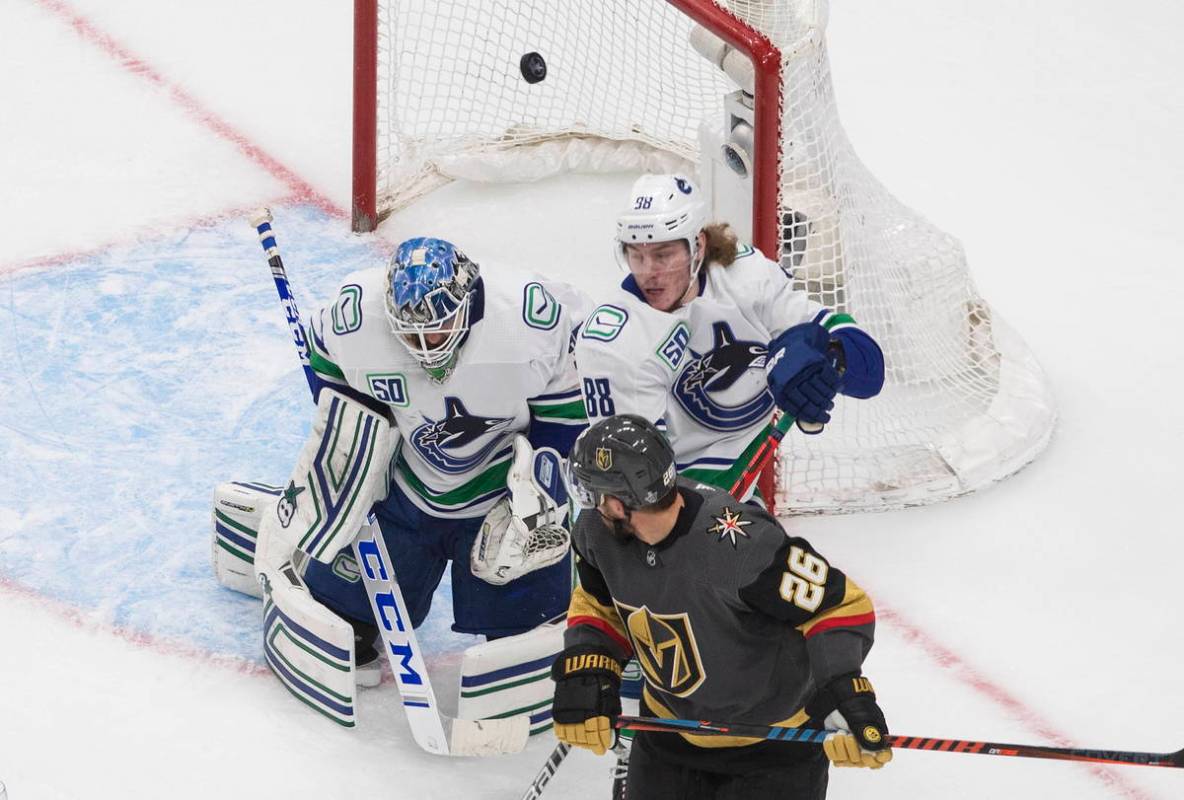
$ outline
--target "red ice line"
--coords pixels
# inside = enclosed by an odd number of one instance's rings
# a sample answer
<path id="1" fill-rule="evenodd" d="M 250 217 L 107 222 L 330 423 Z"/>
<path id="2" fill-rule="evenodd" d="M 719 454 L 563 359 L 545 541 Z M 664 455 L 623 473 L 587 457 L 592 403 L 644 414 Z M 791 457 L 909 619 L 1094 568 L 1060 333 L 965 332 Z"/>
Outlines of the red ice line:
<path id="1" fill-rule="evenodd" d="M 952 672 L 957 679 L 1001 707 L 1009 714 L 1031 728 L 1039 738 L 1055 746 L 1066 747 L 1081 746 L 1058 731 L 1035 711 L 1007 690 L 985 677 L 954 652 L 939 642 L 922 629 L 906 619 L 896 610 L 877 605 L 877 620 L 886 623 L 908 643 L 919 648 L 940 668 Z M 1152 796 L 1126 780 L 1114 770 L 1102 765 L 1089 765 L 1088 769 L 1094 777 L 1111 789 L 1132 800 L 1152 800 Z"/>
<path id="2" fill-rule="evenodd" d="M 12 579 L 0 576 L 0 591 L 17 596 L 32 603 L 80 630 L 111 634 L 138 647 L 150 649 L 168 655 L 194 659 L 238 673 L 257 676 L 268 674 L 269 670 L 266 666 L 244 658 L 204 650 L 185 644 L 121 626 L 101 622 L 82 612 L 79 608 L 48 597 Z"/>
<path id="3" fill-rule="evenodd" d="M 242 154 L 281 182 L 288 190 L 287 201 L 310 204 L 334 217 L 346 218 L 346 212 L 225 120 L 207 108 L 190 93 L 169 79 L 62 0 L 33 0 L 40 6 L 74 29 L 77 34 L 100 49 L 129 72 L 148 81 L 166 92 L 171 99 L 199 123 L 217 136 L 233 144 Z M 53 266 L 108 249 L 104 247 L 66 253 L 22 262 L 0 269 L 0 273 L 10 273 L 31 268 Z"/>
<path id="4" fill-rule="evenodd" d="M 109 252 L 115 247 L 134 246 L 139 239 L 134 238 L 109 242 L 105 244 L 89 248 L 60 252 L 50 256 L 35 258 L 0 266 L 0 276 L 12 275 L 19 272 L 28 272 L 86 260 Z M 245 227 L 250 214 L 258 209 L 258 204 L 235 207 L 197 217 L 174 221 L 162 220 L 155 226 L 154 231 L 172 226 L 183 227 L 190 230 L 213 226 L 232 219 L 242 219 Z"/>

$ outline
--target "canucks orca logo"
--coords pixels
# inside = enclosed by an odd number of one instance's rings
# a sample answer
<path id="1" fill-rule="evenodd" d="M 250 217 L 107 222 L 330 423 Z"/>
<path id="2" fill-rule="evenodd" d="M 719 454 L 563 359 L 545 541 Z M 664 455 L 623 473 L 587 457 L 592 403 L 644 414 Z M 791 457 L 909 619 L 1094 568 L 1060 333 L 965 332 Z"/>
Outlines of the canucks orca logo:
<path id="1" fill-rule="evenodd" d="M 427 462 L 443 472 L 453 474 L 466 472 L 482 462 L 501 442 L 500 437 L 493 437 L 483 443 L 473 452 L 463 453 L 466 448 L 491 434 L 503 431 L 513 422 L 513 417 L 484 417 L 470 414 L 458 397 L 445 396 L 445 416 L 438 421 L 425 417 L 428 421 L 415 429 L 409 438 L 416 450 Z"/>
<path id="2" fill-rule="evenodd" d="M 767 346 L 761 343 L 736 339 L 727 322 L 719 321 L 713 324 L 713 345 L 709 352 L 702 355 L 690 348 L 690 358 L 676 379 L 673 389 L 674 397 L 682 408 L 699 423 L 714 430 L 723 431 L 741 430 L 769 416 L 773 407 L 773 400 L 762 380 L 759 392 L 737 404 L 726 404 L 717 400 L 716 396 L 729 390 L 751 369 L 763 370 L 767 356 Z"/>

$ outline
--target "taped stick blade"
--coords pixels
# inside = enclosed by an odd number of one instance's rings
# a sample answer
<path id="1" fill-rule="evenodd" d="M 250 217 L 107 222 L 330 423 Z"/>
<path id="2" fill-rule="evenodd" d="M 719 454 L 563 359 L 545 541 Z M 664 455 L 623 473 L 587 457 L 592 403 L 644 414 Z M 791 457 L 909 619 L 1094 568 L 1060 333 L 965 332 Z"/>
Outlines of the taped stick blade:
<path id="1" fill-rule="evenodd" d="M 471 720 L 457 719 L 451 720 L 450 754 L 456 756 L 487 756 L 518 753 L 525 749 L 530 729 L 529 717 L 525 714 L 511 717 L 496 719 Z"/>

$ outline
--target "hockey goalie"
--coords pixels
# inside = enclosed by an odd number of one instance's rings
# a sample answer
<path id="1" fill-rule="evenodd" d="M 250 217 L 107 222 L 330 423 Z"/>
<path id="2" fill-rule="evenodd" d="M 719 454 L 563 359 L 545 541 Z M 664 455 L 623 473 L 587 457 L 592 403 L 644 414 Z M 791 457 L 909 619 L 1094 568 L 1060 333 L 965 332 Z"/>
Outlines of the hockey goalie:
<path id="1" fill-rule="evenodd" d="M 487 717 L 536 706 L 526 726 L 539 731 L 549 726 L 548 682 L 537 692 L 516 686 L 535 673 L 544 674 L 563 641 L 560 628 L 543 624 L 564 615 L 570 596 L 568 508 L 560 461 L 587 422 L 570 347 L 578 291 L 510 270 L 483 271 L 456 246 L 440 238 L 414 238 L 399 244 L 387 265 L 348 275 L 331 303 L 318 310 L 302 328 L 316 385 L 317 405 L 312 430 L 287 480 L 279 486 L 236 480 L 217 487 L 214 504 L 213 564 L 222 585 L 264 599 L 264 653 L 271 670 L 297 698 L 346 727 L 355 724 L 355 686 L 377 684 L 384 648 L 405 696 L 424 680 L 421 653 L 412 654 L 413 630 L 425 620 L 446 567 L 451 569 L 453 630 L 488 638 L 465 653 L 464 682 L 496 690 L 461 694 L 458 716 Z"/>

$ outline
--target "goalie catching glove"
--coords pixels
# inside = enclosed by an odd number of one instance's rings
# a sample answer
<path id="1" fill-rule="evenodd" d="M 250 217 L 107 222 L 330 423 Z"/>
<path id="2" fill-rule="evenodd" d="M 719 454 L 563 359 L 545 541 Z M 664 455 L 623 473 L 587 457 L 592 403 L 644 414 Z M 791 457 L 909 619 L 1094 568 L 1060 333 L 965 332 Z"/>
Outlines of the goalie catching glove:
<path id="1" fill-rule="evenodd" d="M 620 689 L 622 665 L 605 650 L 590 645 L 578 645 L 565 649 L 552 666 L 552 677 L 556 683 L 552 713 L 556 738 L 570 745 L 588 749 L 600 756 L 614 745 L 615 732 L 614 725 L 621 712 Z"/>
<path id="2" fill-rule="evenodd" d="M 507 478 L 508 496 L 501 499 L 488 513 L 475 540 L 471 553 L 470 566 L 473 575 L 493 585 L 504 585 L 530 572 L 547 567 L 561 560 L 568 552 L 570 535 L 567 525 L 568 510 L 566 490 L 561 479 L 561 459 L 554 449 L 546 447 L 535 450 L 524 436 L 518 434 L 513 441 L 514 458 Z"/>
<path id="3" fill-rule="evenodd" d="M 825 718 L 824 728 L 839 731 L 827 737 L 823 745 L 824 753 L 835 767 L 862 767 L 877 769 L 892 760 L 892 752 L 887 743 L 888 731 L 884 715 L 877 703 L 873 687 L 868 679 L 856 673 L 849 673 L 836 678 L 819 691 L 805 709 L 813 719 Z"/>

